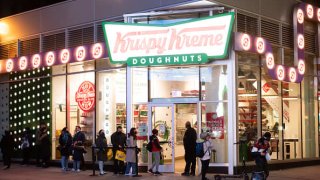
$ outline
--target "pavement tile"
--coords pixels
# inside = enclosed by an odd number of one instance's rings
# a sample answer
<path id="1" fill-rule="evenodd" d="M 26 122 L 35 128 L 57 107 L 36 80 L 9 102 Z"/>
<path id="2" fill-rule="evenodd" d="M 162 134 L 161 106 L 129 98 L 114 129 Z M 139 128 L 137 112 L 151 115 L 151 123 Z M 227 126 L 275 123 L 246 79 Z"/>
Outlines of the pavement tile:
<path id="1" fill-rule="evenodd" d="M 92 170 L 82 171 L 78 173 L 69 171 L 67 172 L 62 172 L 60 168 L 56 167 L 45 168 L 41 168 L 30 165 L 28 166 L 24 166 L 13 164 L 12 168 L 8 170 L 4 170 L 0 169 L 0 180 L 85 180 L 89 179 L 100 180 L 110 179 L 114 180 L 116 178 L 117 180 L 126 179 L 156 180 L 190 180 L 201 179 L 200 176 L 190 177 L 185 177 L 178 175 L 180 174 L 165 173 L 161 176 L 155 176 L 151 174 L 145 173 L 141 173 L 141 177 L 130 177 L 122 175 L 116 176 L 111 172 L 107 172 L 107 174 L 103 176 L 96 176 L 92 177 Z M 316 180 L 320 179 L 320 166 L 308 166 L 310 167 L 305 167 L 289 169 L 283 170 L 271 171 L 268 180 Z M 208 174 L 208 178 L 213 180 L 214 174 Z M 235 178 L 227 178 L 231 180 Z"/>

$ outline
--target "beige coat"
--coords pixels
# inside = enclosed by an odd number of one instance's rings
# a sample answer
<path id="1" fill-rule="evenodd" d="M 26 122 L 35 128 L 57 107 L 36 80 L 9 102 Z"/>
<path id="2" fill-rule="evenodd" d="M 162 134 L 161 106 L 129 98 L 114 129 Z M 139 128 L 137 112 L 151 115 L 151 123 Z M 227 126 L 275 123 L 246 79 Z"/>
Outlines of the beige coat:
<path id="1" fill-rule="evenodd" d="M 126 160 L 127 162 L 136 163 L 136 149 L 134 148 L 127 148 L 126 151 Z M 133 136 L 129 136 L 131 137 L 127 138 L 127 147 L 136 147 L 137 145 L 137 141 L 133 139 Z"/>

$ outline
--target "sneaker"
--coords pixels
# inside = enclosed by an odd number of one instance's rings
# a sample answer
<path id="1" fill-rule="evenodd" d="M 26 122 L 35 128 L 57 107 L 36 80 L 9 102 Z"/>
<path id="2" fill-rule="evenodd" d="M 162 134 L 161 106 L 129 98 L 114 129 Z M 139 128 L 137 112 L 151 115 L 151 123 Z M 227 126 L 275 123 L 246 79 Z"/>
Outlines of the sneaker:
<path id="1" fill-rule="evenodd" d="M 133 175 L 129 173 L 127 174 L 126 172 L 125 176 L 130 176 Z"/>
<path id="2" fill-rule="evenodd" d="M 190 174 L 186 172 L 185 172 L 180 175 L 184 176 L 190 176 Z"/>
<path id="3" fill-rule="evenodd" d="M 72 170 L 72 172 L 75 172 L 76 171 L 73 167 Z"/>
<path id="4" fill-rule="evenodd" d="M 149 169 L 148 172 L 149 173 L 153 174 L 153 170 L 151 169 Z"/>
<path id="5" fill-rule="evenodd" d="M 156 175 L 163 175 L 159 172 L 157 171 L 153 174 Z"/>
<path id="6" fill-rule="evenodd" d="M 80 169 L 78 169 L 75 171 L 80 172 Z"/>

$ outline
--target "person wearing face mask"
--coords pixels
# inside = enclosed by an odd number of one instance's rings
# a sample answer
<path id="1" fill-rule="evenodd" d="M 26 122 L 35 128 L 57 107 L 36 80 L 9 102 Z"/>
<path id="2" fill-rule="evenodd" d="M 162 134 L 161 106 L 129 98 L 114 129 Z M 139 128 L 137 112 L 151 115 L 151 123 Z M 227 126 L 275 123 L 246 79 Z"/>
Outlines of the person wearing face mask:
<path id="1" fill-rule="evenodd" d="M 98 162 L 99 166 L 100 175 L 102 175 L 106 174 L 103 169 L 104 163 L 107 159 L 107 140 L 105 136 L 104 130 L 102 129 L 101 129 L 98 134 L 98 136 L 96 142 L 96 146 L 98 150 L 97 155 Z"/>
<path id="2" fill-rule="evenodd" d="M 122 132 L 122 128 L 123 127 L 119 126 L 117 127 L 117 131 L 112 134 L 111 137 L 111 142 L 113 146 L 112 151 L 113 151 L 114 169 L 114 174 L 123 174 L 124 172 L 124 162 L 116 159 L 115 157 L 117 150 L 124 150 L 124 148 L 126 141 L 126 135 Z"/>
<path id="3" fill-rule="evenodd" d="M 135 176 L 136 174 L 137 163 L 136 158 L 137 149 L 133 147 L 137 147 L 137 129 L 135 128 L 131 128 L 129 135 L 128 133 L 127 144 L 126 142 L 128 148 L 126 150 L 126 160 L 127 164 L 125 174 L 127 176 Z M 130 171 L 132 167 L 132 174 L 130 174 Z"/>
<path id="4" fill-rule="evenodd" d="M 74 162 L 73 163 L 73 167 L 72 171 L 80 172 L 80 163 L 83 157 L 83 154 L 85 151 L 84 147 L 85 137 L 84 133 L 81 132 L 81 128 L 80 126 L 76 126 L 75 133 L 73 139 L 73 158 Z"/>

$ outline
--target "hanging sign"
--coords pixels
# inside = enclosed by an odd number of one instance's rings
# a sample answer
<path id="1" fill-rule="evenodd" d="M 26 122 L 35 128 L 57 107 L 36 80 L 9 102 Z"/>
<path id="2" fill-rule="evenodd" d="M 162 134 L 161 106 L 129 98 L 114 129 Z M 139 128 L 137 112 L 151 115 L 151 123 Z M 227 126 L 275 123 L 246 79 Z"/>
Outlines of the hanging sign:
<path id="1" fill-rule="evenodd" d="M 168 65 L 173 64 L 197 64 L 207 62 L 209 58 L 221 59 L 227 57 L 230 36 L 234 19 L 234 12 L 223 14 L 176 23 L 167 25 L 157 25 L 135 24 L 108 22 L 103 23 L 103 27 L 110 59 L 114 63 L 126 63 L 130 66 Z"/>
<path id="2" fill-rule="evenodd" d="M 95 88 L 94 84 L 89 81 L 84 81 L 79 87 L 77 92 L 76 93 L 75 97 L 77 102 L 80 109 L 85 112 L 89 112 L 92 111 L 95 105 Z"/>

